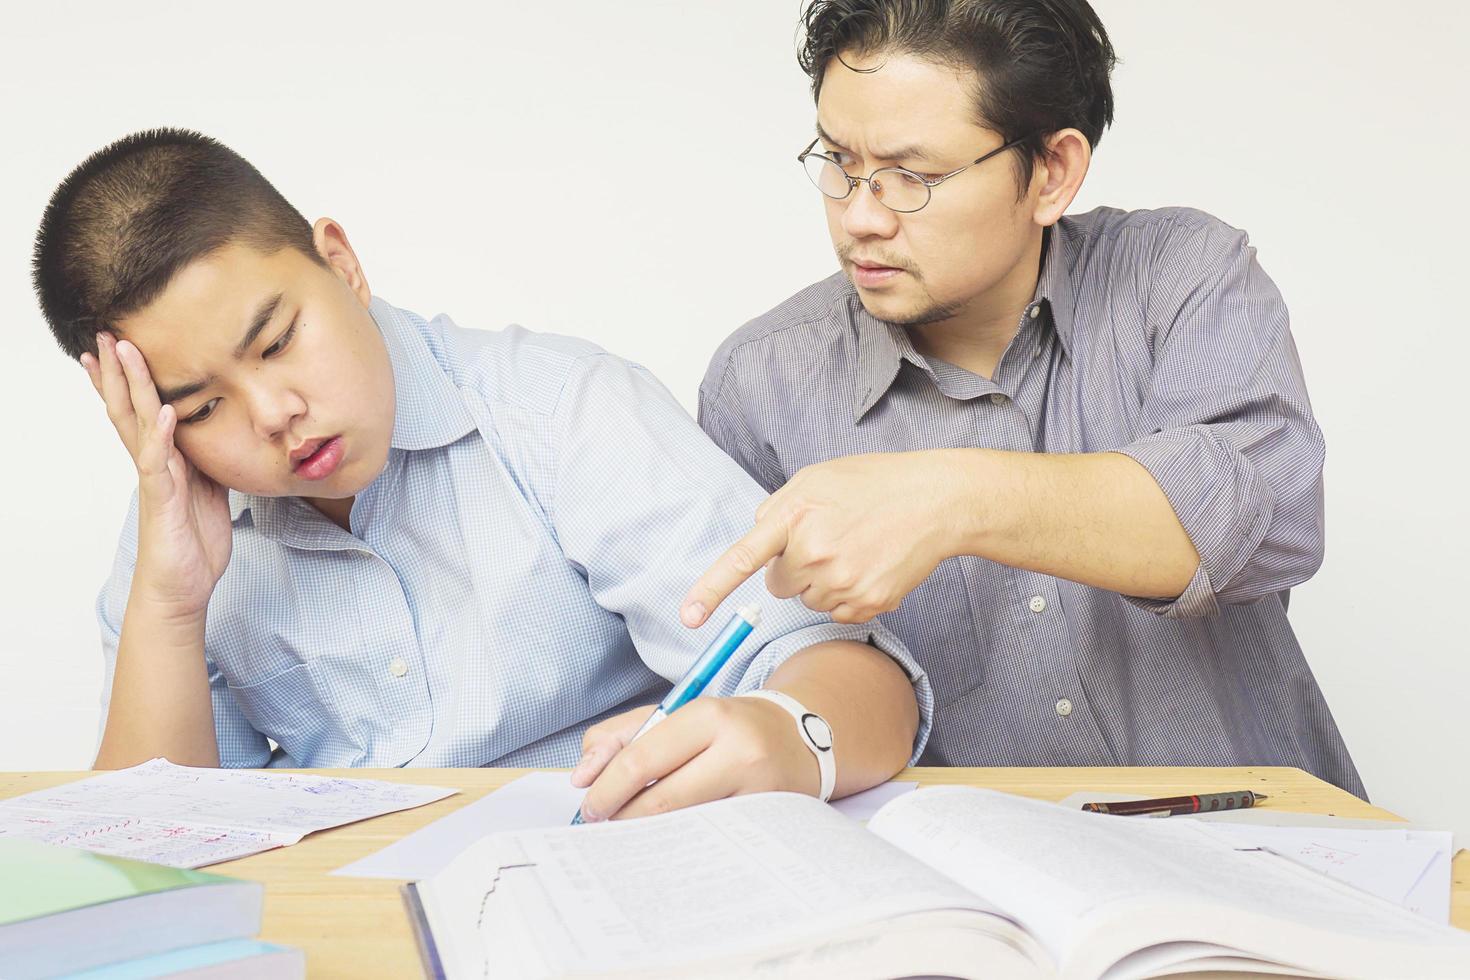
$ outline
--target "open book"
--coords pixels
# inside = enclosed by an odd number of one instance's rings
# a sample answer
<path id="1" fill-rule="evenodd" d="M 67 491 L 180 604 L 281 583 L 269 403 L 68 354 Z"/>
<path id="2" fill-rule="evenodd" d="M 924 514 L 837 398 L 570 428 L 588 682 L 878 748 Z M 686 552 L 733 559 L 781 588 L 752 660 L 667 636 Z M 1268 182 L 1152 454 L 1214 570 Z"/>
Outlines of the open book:
<path id="1" fill-rule="evenodd" d="M 1198 822 L 1099 816 L 978 788 L 946 787 L 919 790 L 884 805 L 864 828 L 809 797 L 785 793 L 738 797 L 656 817 L 572 828 L 493 834 L 464 851 L 442 873 L 404 888 L 429 974 L 450 978 L 555 977 L 568 975 L 866 977 L 910 976 L 1134 978 L 1217 970 L 1302 976 L 1395 977 L 1470 977 L 1470 935 L 1429 921 L 1264 850 L 1237 850 Z"/>

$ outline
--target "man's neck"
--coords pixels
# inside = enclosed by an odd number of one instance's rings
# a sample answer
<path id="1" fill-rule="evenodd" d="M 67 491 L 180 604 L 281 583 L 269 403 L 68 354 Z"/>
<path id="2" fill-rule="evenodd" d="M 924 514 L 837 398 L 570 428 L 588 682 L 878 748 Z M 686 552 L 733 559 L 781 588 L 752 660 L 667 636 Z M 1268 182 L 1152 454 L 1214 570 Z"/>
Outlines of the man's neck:
<path id="1" fill-rule="evenodd" d="M 916 348 L 925 356 L 934 357 L 986 378 L 992 378 L 1005 351 L 1017 332 L 1023 311 L 1035 295 L 1039 279 L 1044 237 L 1038 232 L 1035 239 L 1012 269 L 990 289 L 973 299 L 959 312 L 947 319 L 909 328 Z"/>

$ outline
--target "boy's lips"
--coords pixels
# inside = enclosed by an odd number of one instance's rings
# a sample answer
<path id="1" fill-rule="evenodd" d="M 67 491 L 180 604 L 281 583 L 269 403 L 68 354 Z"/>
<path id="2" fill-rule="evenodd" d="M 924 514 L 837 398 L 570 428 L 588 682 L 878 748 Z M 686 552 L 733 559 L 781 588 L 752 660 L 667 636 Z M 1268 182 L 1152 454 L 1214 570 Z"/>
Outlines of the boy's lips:
<path id="1" fill-rule="evenodd" d="M 341 436 L 334 436 L 325 438 L 307 440 L 290 452 L 290 459 L 294 473 L 299 477 L 314 481 L 324 479 L 336 470 L 342 461 L 344 455 Z"/>

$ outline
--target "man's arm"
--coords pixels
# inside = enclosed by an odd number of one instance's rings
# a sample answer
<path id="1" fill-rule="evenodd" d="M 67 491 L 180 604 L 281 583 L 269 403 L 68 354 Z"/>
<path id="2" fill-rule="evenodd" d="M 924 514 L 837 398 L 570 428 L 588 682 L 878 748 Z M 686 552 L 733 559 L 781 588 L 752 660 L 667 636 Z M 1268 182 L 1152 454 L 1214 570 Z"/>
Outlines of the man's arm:
<path id="1" fill-rule="evenodd" d="M 860 622 L 895 607 L 947 557 L 973 555 L 1115 591 L 1165 616 L 1209 615 L 1220 602 L 1248 602 L 1299 583 L 1316 571 L 1322 552 L 1321 433 L 1313 422 L 1283 303 L 1240 234 L 1222 227 L 1205 238 L 1214 254 L 1196 278 L 1159 291 L 1155 367 L 1139 418 L 1141 437 L 1113 452 L 1066 455 L 968 449 L 868 455 L 824 462 L 799 472 L 759 509 L 755 526 L 696 583 L 685 599 L 684 622 L 699 625 L 729 588 L 763 567 L 774 595 L 795 597 L 841 622 Z"/>
<path id="2" fill-rule="evenodd" d="M 1122 454 L 1031 454 L 978 449 L 956 449 L 846 457 L 802 470 L 759 510 L 756 525 L 690 592 L 689 601 L 703 608 L 767 563 L 766 586 L 778 597 L 798 596 L 811 608 L 832 613 L 839 622 L 863 622 L 892 609 L 945 559 L 970 554 L 1133 596 L 1171 598 L 1185 591 L 1199 565 L 1199 556 L 1160 486 L 1143 466 Z"/>

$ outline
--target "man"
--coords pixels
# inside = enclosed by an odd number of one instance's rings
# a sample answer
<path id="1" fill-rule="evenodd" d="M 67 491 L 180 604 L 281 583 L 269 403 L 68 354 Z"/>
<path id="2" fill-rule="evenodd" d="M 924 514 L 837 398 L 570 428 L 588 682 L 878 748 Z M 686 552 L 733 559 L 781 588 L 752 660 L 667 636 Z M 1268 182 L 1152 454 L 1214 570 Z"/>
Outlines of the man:
<path id="1" fill-rule="evenodd" d="M 1064 218 L 1114 107 L 1108 78 L 1115 57 L 1103 26 L 1085 0 L 816 0 L 807 8 L 801 63 L 813 82 L 818 134 L 800 160 L 824 198 L 841 270 L 741 328 L 716 354 L 701 388 L 701 425 L 774 495 L 757 510 L 755 527 L 704 575 L 685 600 L 685 624 L 700 624 L 728 590 L 765 565 L 769 590 L 851 623 L 880 615 L 929 671 L 938 705 L 925 763 L 984 765 L 1295 765 L 1363 796 L 1362 784 L 1286 619 L 1288 590 L 1315 573 L 1323 553 L 1322 436 L 1313 420 L 1284 305 L 1242 233 L 1197 210 L 1099 211 Z"/>

